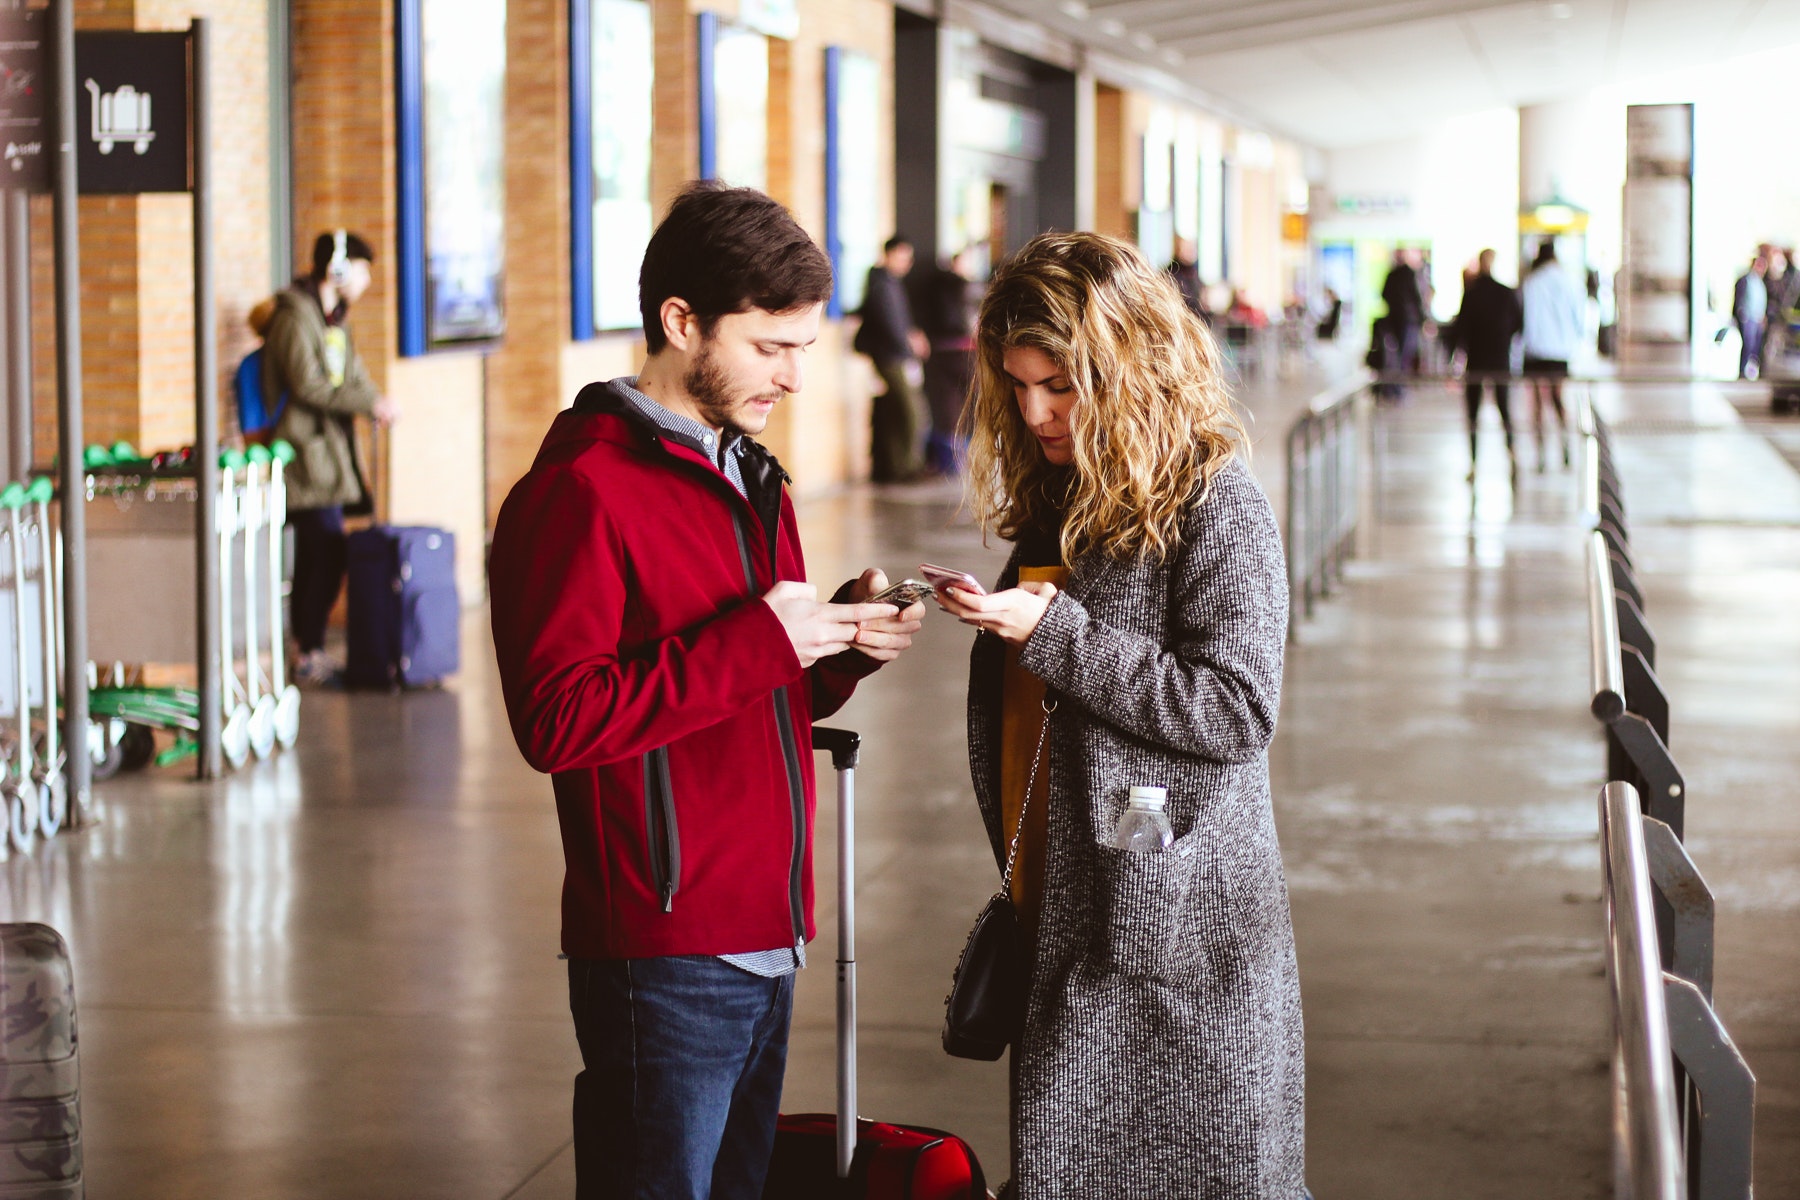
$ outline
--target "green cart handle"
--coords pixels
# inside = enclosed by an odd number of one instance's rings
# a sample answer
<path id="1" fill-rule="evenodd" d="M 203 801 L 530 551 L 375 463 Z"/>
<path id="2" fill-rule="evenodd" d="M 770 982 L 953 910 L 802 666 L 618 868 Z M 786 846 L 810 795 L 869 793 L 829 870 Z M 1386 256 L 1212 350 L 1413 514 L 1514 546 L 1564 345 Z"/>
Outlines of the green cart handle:
<path id="1" fill-rule="evenodd" d="M 54 497 L 54 481 L 48 476 L 37 476 L 26 489 L 25 497 L 28 502 L 35 503 L 47 503 Z"/>
<path id="2" fill-rule="evenodd" d="M 0 489 L 0 509 L 16 511 L 22 508 L 26 502 L 26 491 L 23 485 L 15 482 L 6 485 L 4 489 Z"/>
<path id="3" fill-rule="evenodd" d="M 220 453 L 219 464 L 221 468 L 233 471 L 243 468 L 246 464 L 247 460 L 245 453 L 241 449 L 231 448 Z"/>
<path id="4" fill-rule="evenodd" d="M 273 456 L 269 448 L 259 444 L 255 444 L 246 449 L 246 458 L 251 465 L 265 466 L 272 460 Z"/>
<path id="5" fill-rule="evenodd" d="M 269 447 L 272 457 L 285 465 L 295 460 L 296 452 L 292 444 L 284 439 L 276 439 Z"/>
<path id="6" fill-rule="evenodd" d="M 128 441 L 121 440 L 114 443 L 110 449 L 111 460 L 115 464 L 122 465 L 142 461 L 134 446 Z"/>
<path id="7" fill-rule="evenodd" d="M 87 446 L 83 452 L 83 466 L 90 471 L 101 470 L 113 465 L 112 453 L 107 446 L 97 444 Z"/>

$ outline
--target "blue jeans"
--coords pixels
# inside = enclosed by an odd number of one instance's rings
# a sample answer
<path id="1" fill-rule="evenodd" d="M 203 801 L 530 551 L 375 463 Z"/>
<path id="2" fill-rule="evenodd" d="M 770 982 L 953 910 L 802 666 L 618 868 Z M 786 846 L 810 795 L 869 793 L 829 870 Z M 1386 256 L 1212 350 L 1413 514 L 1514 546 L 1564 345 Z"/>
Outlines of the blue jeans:
<path id="1" fill-rule="evenodd" d="M 678 956 L 629 960 L 569 960 L 570 1002 L 584 1067 L 575 1082 L 574 1123 L 578 1200 L 760 1200 L 772 1149 L 786 1059 L 794 977 L 762 978 L 710 956 Z"/>

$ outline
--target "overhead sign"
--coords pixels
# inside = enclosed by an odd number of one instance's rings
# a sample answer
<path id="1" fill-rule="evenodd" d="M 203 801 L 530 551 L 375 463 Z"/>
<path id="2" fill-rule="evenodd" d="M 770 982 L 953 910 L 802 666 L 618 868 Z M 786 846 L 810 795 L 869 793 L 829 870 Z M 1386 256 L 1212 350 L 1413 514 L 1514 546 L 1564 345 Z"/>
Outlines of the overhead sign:
<path id="1" fill-rule="evenodd" d="M 184 32 L 77 32 L 76 37 L 76 131 L 79 190 L 84 194 L 128 194 L 189 191 L 191 184 L 190 162 L 189 35 Z"/>
<path id="2" fill-rule="evenodd" d="M 46 82 L 48 76 L 44 18 L 42 10 L 0 10 L 0 148 L 5 152 L 0 161 L 0 188 L 22 188 L 29 191 L 49 191 L 49 158 L 45 152 Z"/>

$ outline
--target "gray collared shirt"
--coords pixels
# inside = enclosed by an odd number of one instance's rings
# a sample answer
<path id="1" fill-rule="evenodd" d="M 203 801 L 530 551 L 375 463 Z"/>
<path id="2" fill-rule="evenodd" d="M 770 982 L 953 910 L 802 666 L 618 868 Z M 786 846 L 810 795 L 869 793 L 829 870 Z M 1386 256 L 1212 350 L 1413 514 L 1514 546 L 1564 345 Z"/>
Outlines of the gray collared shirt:
<path id="1" fill-rule="evenodd" d="M 717 432 L 698 422 L 669 410 L 636 388 L 636 377 L 622 377 L 609 381 L 607 386 L 640 416 L 657 426 L 666 438 L 704 455 L 715 464 L 741 495 L 747 496 L 741 465 L 746 440 L 741 434 Z M 792 973 L 805 965 L 805 946 L 802 938 L 791 948 L 784 946 L 762 951 L 717 956 L 723 961 L 759 976 L 773 978 Z"/>

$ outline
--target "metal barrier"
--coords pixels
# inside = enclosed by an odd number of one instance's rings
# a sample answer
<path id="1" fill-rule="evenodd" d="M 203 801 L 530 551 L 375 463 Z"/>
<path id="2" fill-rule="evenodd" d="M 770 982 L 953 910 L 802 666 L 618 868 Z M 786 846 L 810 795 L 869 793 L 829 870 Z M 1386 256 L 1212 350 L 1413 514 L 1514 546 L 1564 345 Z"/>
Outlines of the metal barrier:
<path id="1" fill-rule="evenodd" d="M 1286 439 L 1286 548 L 1290 602 L 1289 637 L 1293 637 L 1300 619 L 1311 617 L 1316 599 L 1330 594 L 1354 548 L 1354 538 L 1360 520 L 1364 462 L 1373 454 L 1367 447 L 1369 374 L 1362 372 L 1317 396 L 1289 430 Z"/>
<path id="2" fill-rule="evenodd" d="M 1654 644 L 1643 619 L 1609 433 L 1588 402 L 1579 413 L 1584 446 L 1583 503 L 1595 525 L 1587 544 L 1591 710 L 1608 730 L 1608 780 L 1600 800 L 1608 932 L 1608 968 L 1614 1028 L 1615 1194 L 1641 1200 L 1748 1200 L 1752 1193 L 1754 1076 L 1712 1008 L 1713 895 L 1682 843 L 1686 786 L 1668 751 L 1669 707 L 1653 668 Z"/>
<path id="3" fill-rule="evenodd" d="M 1687 1194 L 1666 1010 L 1644 844 L 1638 818 L 1638 797 L 1628 784 L 1608 783 L 1600 796 L 1606 879 L 1607 971 L 1614 1018 L 1614 1104 L 1615 1170 L 1629 1173 L 1616 1181 L 1615 1195 L 1641 1200 L 1684 1200 Z"/>

